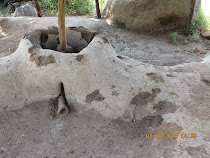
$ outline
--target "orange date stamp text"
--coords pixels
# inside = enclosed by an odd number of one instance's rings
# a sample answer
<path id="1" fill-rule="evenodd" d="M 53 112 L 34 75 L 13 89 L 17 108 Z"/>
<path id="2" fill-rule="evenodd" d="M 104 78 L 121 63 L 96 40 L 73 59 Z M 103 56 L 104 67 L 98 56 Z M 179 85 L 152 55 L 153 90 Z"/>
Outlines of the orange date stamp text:
<path id="1" fill-rule="evenodd" d="M 154 138 L 159 139 L 175 139 L 179 138 L 179 137 L 183 139 L 186 138 L 196 139 L 197 138 L 197 134 L 195 133 L 180 133 L 182 134 L 174 133 L 147 133 L 146 136 L 147 139 L 156 139 Z"/>

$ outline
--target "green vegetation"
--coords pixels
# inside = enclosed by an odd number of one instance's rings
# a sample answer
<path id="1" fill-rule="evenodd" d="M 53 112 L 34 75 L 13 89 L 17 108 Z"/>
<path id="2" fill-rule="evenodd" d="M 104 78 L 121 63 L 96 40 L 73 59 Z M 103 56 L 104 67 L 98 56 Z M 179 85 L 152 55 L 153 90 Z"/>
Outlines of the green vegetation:
<path id="1" fill-rule="evenodd" d="M 210 17 L 207 17 L 202 9 L 202 7 L 198 16 L 198 18 L 195 22 L 194 20 L 192 27 L 191 28 L 192 33 L 193 32 L 198 30 L 201 31 L 207 30 L 210 26 Z"/>
<path id="2" fill-rule="evenodd" d="M 206 16 L 202 9 L 201 8 L 199 15 L 198 14 L 198 19 L 193 22 L 188 39 L 191 42 L 197 42 L 199 41 L 201 32 L 208 29 L 210 26 L 210 18 Z"/>
<path id="3" fill-rule="evenodd" d="M 176 32 L 174 32 L 170 34 L 170 38 L 171 40 L 174 45 L 178 45 L 179 44 L 177 40 L 178 34 L 177 30 Z"/>
<path id="4" fill-rule="evenodd" d="M 188 44 L 189 43 L 195 42 L 199 42 L 201 36 L 201 32 L 208 29 L 209 27 L 210 29 L 210 17 L 207 17 L 201 8 L 199 15 L 198 14 L 198 19 L 194 21 L 192 25 L 188 36 L 186 37 L 188 38 L 182 39 L 178 39 L 179 34 L 178 31 L 176 31 L 170 34 L 170 38 L 171 42 L 175 45 L 178 45 L 180 43 Z M 192 52 L 196 51 L 195 50 L 195 46 L 194 45 L 190 45 L 192 46 Z"/>
<path id="5" fill-rule="evenodd" d="M 95 5 L 94 4 L 95 0 L 66 0 L 66 15 L 83 15 L 88 14 L 95 9 Z M 39 4 L 41 9 L 41 12 L 45 15 L 49 16 L 54 16 L 58 14 L 58 0 L 39 0 Z M 14 5 L 15 0 L 5 0 L 5 4 L 4 2 L 0 2 L 0 14 L 8 14 L 14 11 L 13 8 L 11 11 L 11 6 L 14 8 L 13 3 Z M 99 0 L 101 11 L 104 9 L 106 0 Z M 27 1 L 32 2 L 32 0 L 22 0 L 22 1 L 15 4 L 21 5 Z"/>
<path id="6" fill-rule="evenodd" d="M 107 0 L 99 0 L 99 2 L 101 13 L 105 7 L 105 4 Z"/>
<path id="7" fill-rule="evenodd" d="M 66 0 L 66 14 L 69 15 L 84 15 L 89 13 L 94 10 L 95 7 L 94 2 L 96 0 Z M 58 9 L 58 1 L 56 0 L 40 0 L 39 2 L 41 9 L 42 12 L 47 15 L 57 15 Z M 105 6 L 104 5 L 106 0 L 99 0 L 99 4 L 100 4 L 101 11 L 103 10 Z"/>
<path id="8" fill-rule="evenodd" d="M 193 54 L 196 50 L 196 48 L 194 44 L 190 45 L 192 46 L 192 52 Z"/>
<path id="9" fill-rule="evenodd" d="M 9 8 L 8 10 L 4 5 L 4 3 L 0 3 L 0 14 L 5 14 L 9 12 Z"/>
<path id="10" fill-rule="evenodd" d="M 194 32 L 192 32 L 192 34 L 188 36 L 188 41 L 191 42 L 199 42 L 200 36 L 200 32 L 196 31 Z"/>
<path id="11" fill-rule="evenodd" d="M 66 14 L 69 15 L 84 15 L 89 13 L 94 9 L 94 5 L 93 0 L 66 0 Z M 44 14 L 51 15 L 57 15 L 58 11 L 58 1 L 56 0 L 40 0 L 39 2 L 40 8 L 41 6 L 41 10 Z"/>

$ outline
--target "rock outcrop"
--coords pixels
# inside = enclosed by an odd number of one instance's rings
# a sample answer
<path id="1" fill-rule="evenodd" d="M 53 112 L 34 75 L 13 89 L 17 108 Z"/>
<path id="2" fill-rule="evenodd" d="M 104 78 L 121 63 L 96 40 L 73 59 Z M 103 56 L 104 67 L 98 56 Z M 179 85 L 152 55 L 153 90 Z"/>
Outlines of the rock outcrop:
<path id="1" fill-rule="evenodd" d="M 28 3 L 23 5 L 22 5 L 16 8 L 14 14 L 13 15 L 14 17 L 25 16 L 37 16 L 37 14 L 36 10 L 33 5 L 34 4 Z"/>
<path id="2" fill-rule="evenodd" d="M 165 0 L 109 0 L 105 9 L 103 13 L 106 17 L 110 17 L 111 18 L 116 22 L 120 24 L 125 25 L 125 27 L 133 30 L 150 32 L 151 31 L 158 31 L 182 28 L 187 26 L 188 21 L 190 20 L 189 18 L 191 10 L 191 0 L 169 0 L 171 1 Z"/>

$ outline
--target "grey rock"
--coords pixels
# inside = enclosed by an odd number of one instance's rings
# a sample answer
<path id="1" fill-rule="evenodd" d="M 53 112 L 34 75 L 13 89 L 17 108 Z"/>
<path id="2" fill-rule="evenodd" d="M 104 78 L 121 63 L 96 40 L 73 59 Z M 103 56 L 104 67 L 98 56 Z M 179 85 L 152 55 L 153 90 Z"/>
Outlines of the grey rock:
<path id="1" fill-rule="evenodd" d="M 116 23 L 120 24 L 120 25 L 132 30 L 151 32 L 156 31 L 161 31 L 166 30 L 177 29 L 186 27 L 189 19 L 189 15 L 191 10 L 191 0 L 155 0 L 109 0 L 103 12 L 103 14 L 105 17 L 113 19 Z M 199 8 L 199 2 L 196 3 L 196 8 Z"/>
<path id="2" fill-rule="evenodd" d="M 2 153 L 7 151 L 8 150 L 2 147 L 0 151 Z"/>
<path id="3" fill-rule="evenodd" d="M 196 20 L 198 20 L 199 15 L 201 7 L 201 0 L 196 0 L 194 11 L 192 19 L 192 22 Z"/>
<path id="4" fill-rule="evenodd" d="M 22 5 L 16 8 L 15 13 L 14 11 L 13 17 L 26 16 L 37 16 L 37 14 L 36 10 L 33 5 L 34 4 L 28 3 L 23 5 Z"/>

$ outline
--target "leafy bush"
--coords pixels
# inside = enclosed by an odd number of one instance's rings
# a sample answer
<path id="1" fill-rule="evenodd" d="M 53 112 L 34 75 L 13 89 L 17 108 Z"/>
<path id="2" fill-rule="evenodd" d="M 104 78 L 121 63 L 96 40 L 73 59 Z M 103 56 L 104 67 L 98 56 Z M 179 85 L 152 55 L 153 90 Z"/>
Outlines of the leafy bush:
<path id="1" fill-rule="evenodd" d="M 99 3 L 101 11 L 103 11 L 104 7 L 105 9 L 105 5 L 107 1 L 107 0 L 99 0 Z"/>
<path id="2" fill-rule="evenodd" d="M 67 6 L 68 6 L 66 10 L 66 11 L 68 14 L 72 14 L 83 15 L 88 13 L 94 9 L 94 6 L 93 1 L 89 0 L 67 0 Z"/>
<path id="3" fill-rule="evenodd" d="M 206 16 L 203 10 L 201 9 L 197 20 L 194 21 L 192 27 L 191 26 L 191 31 L 192 33 L 196 31 L 202 31 L 207 30 L 210 25 L 210 18 Z"/>
<path id="4" fill-rule="evenodd" d="M 0 14 L 6 14 L 6 13 L 10 11 L 5 7 L 4 6 L 1 2 L 0 5 Z"/>
<path id="5" fill-rule="evenodd" d="M 188 41 L 194 42 L 198 42 L 200 38 L 200 34 L 202 31 L 207 30 L 210 25 L 210 18 L 206 16 L 201 7 L 199 14 L 198 19 L 194 21 L 191 28 L 191 32 L 189 33 L 191 33 L 188 38 L 190 40 Z"/>
<path id="6" fill-rule="evenodd" d="M 177 38 L 179 34 L 177 33 L 179 32 L 174 32 L 170 34 L 170 38 L 172 42 L 174 45 L 178 45 L 178 43 Z"/>
<path id="7" fill-rule="evenodd" d="M 16 2 L 20 2 L 22 0 L 4 0 L 4 5 L 6 5 L 11 4 Z"/>
<path id="8" fill-rule="evenodd" d="M 189 35 L 188 40 L 191 42 L 199 42 L 200 36 L 200 32 L 195 32 L 197 31 L 193 32 L 191 33 L 193 34 Z"/>
<path id="9" fill-rule="evenodd" d="M 82 15 L 90 13 L 94 8 L 94 4 L 93 1 L 95 0 L 66 0 L 66 14 L 71 15 Z M 40 0 L 40 2 L 39 2 L 42 12 L 44 12 L 48 14 L 52 14 L 57 15 L 58 11 L 58 0 Z"/>
<path id="10" fill-rule="evenodd" d="M 69 15 L 84 15 L 89 13 L 95 9 L 95 0 L 66 0 L 66 14 Z M 58 0 L 39 0 L 39 3 L 41 10 L 42 13 L 48 15 L 57 15 L 58 13 Z M 31 0 L 4 0 L 0 1 L 0 13 L 5 14 L 12 12 L 14 12 L 15 8 L 19 6 L 14 6 L 15 2 L 19 2 L 17 4 L 21 5 L 22 4 L 28 1 L 33 1 Z M 99 2 L 101 11 L 101 13 L 104 8 L 107 1 L 108 0 L 99 0 Z"/>

